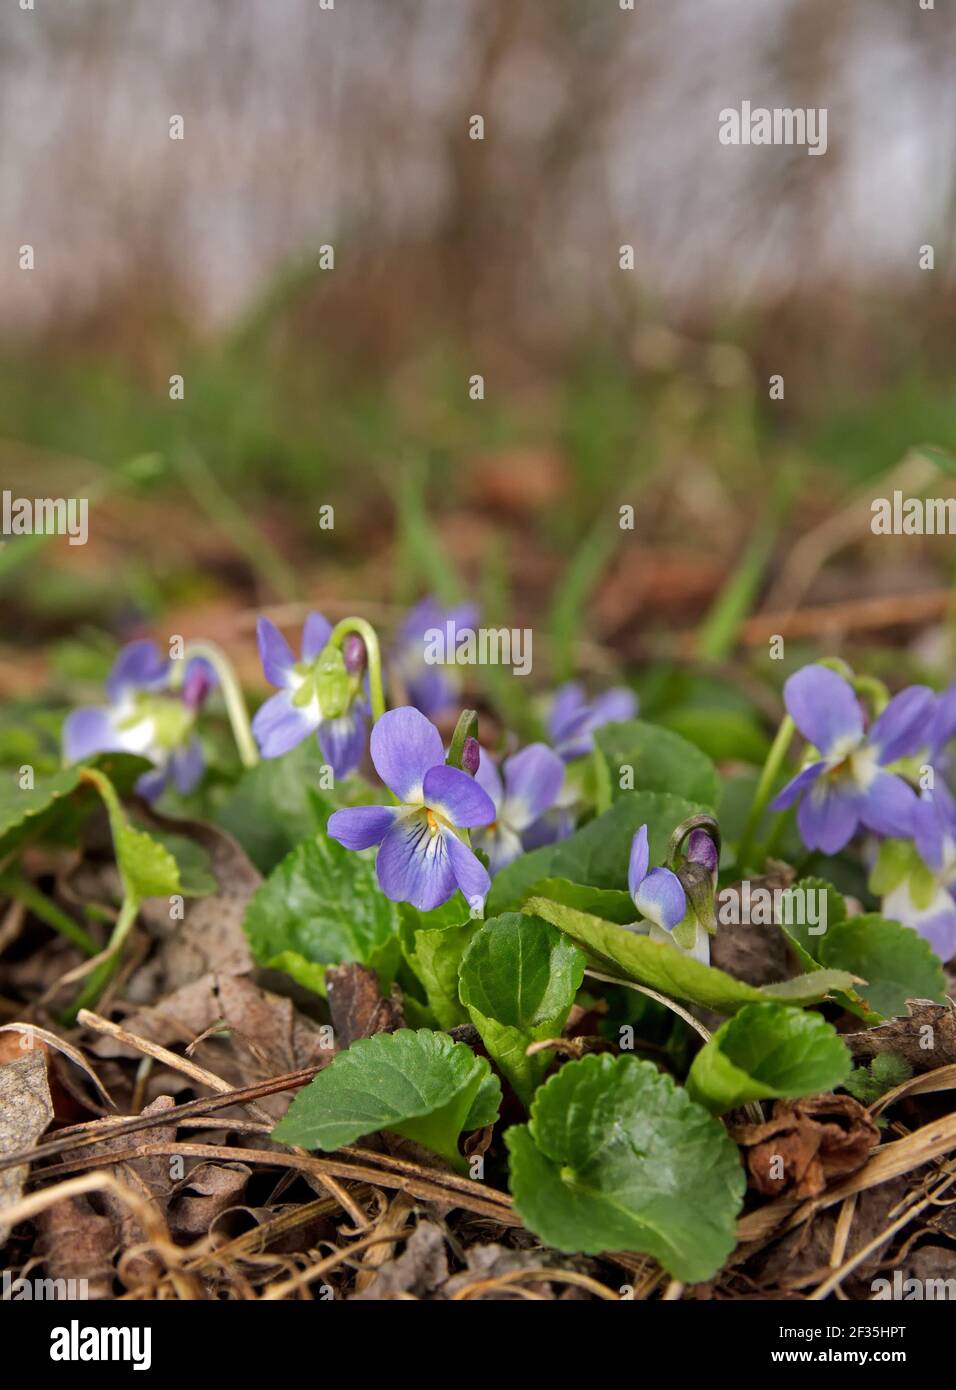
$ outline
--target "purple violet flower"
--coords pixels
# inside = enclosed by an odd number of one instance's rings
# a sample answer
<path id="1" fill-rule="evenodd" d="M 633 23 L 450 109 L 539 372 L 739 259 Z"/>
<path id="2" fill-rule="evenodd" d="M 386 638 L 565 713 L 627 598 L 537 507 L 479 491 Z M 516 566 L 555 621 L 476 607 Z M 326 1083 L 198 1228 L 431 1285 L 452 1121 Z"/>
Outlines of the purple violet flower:
<path id="1" fill-rule="evenodd" d="M 276 758 L 291 750 L 310 734 L 316 731 L 323 756 L 336 779 L 347 777 L 358 767 L 364 753 L 369 705 L 364 689 L 354 676 L 355 692 L 345 713 L 332 718 L 323 715 L 317 684 L 319 659 L 331 635 L 332 627 L 319 612 L 312 612 L 306 618 L 302 632 L 301 658 L 298 662 L 284 637 L 268 619 L 260 617 L 257 628 L 259 650 L 265 677 L 280 690 L 260 707 L 252 720 L 252 729 L 264 758 Z"/>
<path id="2" fill-rule="evenodd" d="M 879 835 L 907 838 L 913 833 L 913 815 L 918 802 L 915 792 L 901 777 L 883 769 L 925 744 L 927 728 L 933 717 L 935 697 L 927 687 L 913 686 L 897 694 L 865 734 L 861 706 L 850 684 L 836 672 L 817 664 L 806 666 L 789 678 L 784 687 L 785 704 L 800 733 L 818 752 L 811 762 L 798 773 L 771 804 L 770 810 L 784 810 L 799 801 L 797 823 L 806 847 L 834 855 L 848 843 L 861 825 Z"/>
<path id="3" fill-rule="evenodd" d="M 201 746 L 194 732 L 195 719 L 216 677 L 204 658 L 192 658 L 186 669 L 182 689 L 173 692 L 170 685 L 172 662 L 162 657 L 155 643 L 141 639 L 125 646 L 118 655 L 106 683 L 109 705 L 76 708 L 66 719 L 62 733 L 64 756 L 67 763 L 79 762 L 99 752 L 125 752 L 144 756 L 155 766 L 137 780 L 136 791 L 147 800 L 156 800 L 171 782 L 185 796 L 201 779 L 204 763 Z"/>
<path id="4" fill-rule="evenodd" d="M 684 954 L 708 964 L 710 957 L 709 937 L 703 926 L 695 918 L 685 927 L 681 927 L 688 915 L 688 904 L 684 888 L 676 874 L 669 869 L 661 867 L 648 870 L 649 848 L 647 825 L 642 825 L 634 835 L 631 847 L 628 875 L 628 888 L 635 905 L 644 919 L 628 929 L 647 936 L 653 941 L 673 946 Z M 698 838 L 694 858 L 709 868 L 713 859 L 716 870 L 716 855 L 712 842 L 705 836 L 710 846 L 708 851 Z M 678 935 L 676 929 L 680 928 L 683 936 L 692 925 L 694 930 L 692 942 L 688 934 L 686 944 Z"/>
<path id="5" fill-rule="evenodd" d="M 593 732 L 606 724 L 635 718 L 638 708 L 638 700 L 634 693 L 626 687 L 613 687 L 588 703 L 580 685 L 573 681 L 565 684 L 556 691 L 549 714 L 549 734 L 556 751 L 566 762 L 588 754 L 594 746 Z"/>
<path id="6" fill-rule="evenodd" d="M 947 963 L 956 953 L 956 831 L 956 806 L 948 789 L 938 785 L 934 791 L 922 794 L 914 813 L 914 839 L 917 852 L 932 876 L 930 885 L 920 884 L 915 893 L 913 879 L 909 874 L 882 899 L 881 908 L 883 914 L 913 928 L 927 940 L 942 962 Z"/>
<path id="7" fill-rule="evenodd" d="M 393 663 L 411 704 L 430 718 L 438 717 L 457 704 L 462 682 L 455 666 L 431 664 L 425 661 L 426 640 L 424 634 L 433 629 L 446 630 L 449 623 L 456 629 L 475 628 L 478 621 L 478 610 L 474 604 L 463 604 L 453 608 L 446 608 L 433 597 L 425 597 L 410 610 L 399 629 Z"/>
<path id="8" fill-rule="evenodd" d="M 490 875 L 457 831 L 488 825 L 495 817 L 495 806 L 486 792 L 465 771 L 445 764 L 441 735 L 417 708 L 403 707 L 386 712 L 373 726 L 370 743 L 371 759 L 381 779 L 398 799 L 398 806 L 362 806 L 337 810 L 328 820 L 328 834 L 348 849 L 362 850 L 379 845 L 376 868 L 381 890 L 393 901 L 407 901 L 423 912 L 442 905 L 459 889 L 471 906 L 483 901 L 490 887 Z"/>
<path id="9" fill-rule="evenodd" d="M 564 779 L 565 771 L 563 761 L 543 743 L 533 743 L 504 761 L 500 770 L 486 751 L 482 750 L 475 780 L 484 788 L 493 804 L 495 815 L 491 824 L 476 833 L 475 844 L 488 855 L 491 873 L 495 874 L 520 855 L 523 849 L 523 835 L 556 801 Z"/>

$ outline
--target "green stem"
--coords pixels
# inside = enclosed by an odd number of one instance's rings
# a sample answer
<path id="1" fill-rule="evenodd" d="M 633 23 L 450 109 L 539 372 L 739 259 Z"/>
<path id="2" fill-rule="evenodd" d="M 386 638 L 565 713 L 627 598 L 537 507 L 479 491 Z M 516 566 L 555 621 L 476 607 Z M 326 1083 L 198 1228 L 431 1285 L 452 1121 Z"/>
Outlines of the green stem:
<path id="1" fill-rule="evenodd" d="M 89 934 L 30 881 L 18 876 L 0 880 L 0 896 L 8 896 L 19 901 L 39 919 L 68 939 L 88 956 L 93 957 L 99 953 L 100 948 Z"/>
<path id="2" fill-rule="evenodd" d="M 123 902 L 106 949 L 107 955 L 90 973 L 82 990 L 67 1012 L 64 1022 L 73 1023 L 80 1010 L 94 1006 L 115 972 L 119 963 L 123 945 L 136 919 L 140 904 L 139 899 L 134 896 L 127 896 Z"/>
<path id="3" fill-rule="evenodd" d="M 252 731 L 246 704 L 237 678 L 229 660 L 221 648 L 209 641 L 196 640 L 187 642 L 181 662 L 174 663 L 172 682 L 174 688 L 181 685 L 190 659 L 200 657 L 208 661 L 215 671 L 220 683 L 232 732 L 243 766 L 250 769 L 259 763 L 259 753 Z"/>
<path id="4" fill-rule="evenodd" d="M 340 621 L 330 634 L 329 643 L 340 649 L 346 637 L 353 632 L 361 637 L 365 645 L 370 689 L 373 722 L 377 721 L 385 712 L 385 702 L 380 648 L 378 638 L 374 628 L 364 619 L 357 617 L 349 617 Z"/>
<path id="5" fill-rule="evenodd" d="M 748 867 L 754 839 L 762 815 L 770 798 L 772 789 L 797 729 L 791 716 L 787 714 L 782 721 L 761 772 L 738 848 L 737 866 L 740 873 Z"/>

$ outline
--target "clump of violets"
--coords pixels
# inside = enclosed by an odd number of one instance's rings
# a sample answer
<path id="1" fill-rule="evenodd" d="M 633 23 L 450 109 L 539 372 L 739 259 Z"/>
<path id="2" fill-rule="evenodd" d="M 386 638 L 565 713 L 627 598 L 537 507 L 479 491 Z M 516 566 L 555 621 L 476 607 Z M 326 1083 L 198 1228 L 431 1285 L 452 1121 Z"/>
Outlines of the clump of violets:
<path id="1" fill-rule="evenodd" d="M 252 729 L 263 757 L 270 759 L 283 755 L 316 732 L 322 753 L 335 778 L 344 778 L 356 770 L 364 754 L 370 709 L 363 678 L 366 651 L 358 634 L 347 635 L 341 652 L 329 645 L 333 627 L 318 611 L 308 614 L 303 627 L 299 661 L 278 629 L 267 618 L 260 618 L 257 627 L 259 651 L 265 677 L 279 691 L 264 702 L 253 718 Z"/>
<path id="2" fill-rule="evenodd" d="M 197 716 L 216 678 L 209 664 L 199 656 L 188 661 L 181 687 L 173 688 L 174 665 L 151 640 L 139 640 L 125 646 L 119 653 L 106 683 L 107 705 L 76 708 L 66 719 L 62 734 L 64 757 L 71 764 L 101 752 L 125 752 L 146 757 L 155 767 L 140 777 L 135 790 L 146 799 L 156 800 L 171 782 L 181 794 L 188 794 L 199 783 L 204 767 L 202 748 L 194 730 Z"/>
<path id="3" fill-rule="evenodd" d="M 560 686 L 554 696 L 548 716 L 548 729 L 551 742 L 559 756 L 566 762 L 587 755 L 594 747 L 593 733 L 599 728 L 609 723 L 626 721 L 635 717 L 638 710 L 637 696 L 626 687 L 613 687 L 588 702 L 580 683 L 572 681 Z"/>
<path id="4" fill-rule="evenodd" d="M 482 904 L 490 886 L 490 876 L 467 842 L 468 830 L 488 825 L 495 817 L 495 806 L 488 794 L 466 771 L 446 764 L 442 740 L 437 728 L 414 707 L 402 707 L 384 713 L 373 726 L 370 742 L 371 759 L 379 776 L 395 797 L 398 805 L 356 807 L 337 810 L 328 820 L 328 834 L 349 850 L 364 850 L 377 845 L 376 870 L 381 889 L 391 900 L 408 902 L 423 912 L 440 906 L 460 890 L 472 907 Z"/>
<path id="5" fill-rule="evenodd" d="M 491 873 L 495 874 L 519 856 L 525 847 L 524 837 L 529 830 L 557 801 L 564 779 L 564 762 L 544 743 L 534 743 L 504 760 L 501 770 L 485 750 L 481 750 L 475 779 L 487 793 L 494 807 L 494 818 L 490 825 L 476 832 L 474 844 L 488 856 Z"/>
<path id="6" fill-rule="evenodd" d="M 821 665 L 809 665 L 790 677 L 784 687 L 785 705 L 795 725 L 811 747 L 807 763 L 770 805 L 772 810 L 784 810 L 798 803 L 797 824 L 806 847 L 832 855 L 842 850 L 861 827 L 883 836 L 909 838 L 913 833 L 918 799 L 912 787 L 890 767 L 926 745 L 927 733 L 935 714 L 936 697 L 928 687 L 913 686 L 896 695 L 866 731 L 863 710 L 851 684 L 835 671 Z"/>
<path id="7" fill-rule="evenodd" d="M 446 631 L 449 625 L 454 629 L 473 629 L 478 624 L 478 608 L 470 603 L 448 608 L 430 596 L 423 599 L 408 612 L 399 629 L 392 657 L 392 667 L 406 694 L 410 704 L 430 718 L 438 718 L 457 706 L 462 686 L 460 674 L 454 666 L 429 663 L 425 658 L 427 633 L 435 629 Z"/>
<path id="8" fill-rule="evenodd" d="M 634 835 L 631 846 L 628 873 L 628 889 L 638 911 L 644 920 L 634 925 L 631 930 L 648 935 L 651 940 L 674 946 L 684 954 L 708 964 L 710 957 L 709 935 L 688 900 L 683 883 L 677 873 L 666 867 L 649 868 L 649 846 L 647 826 L 643 824 Z M 716 881 L 717 855 L 714 843 L 704 831 L 693 831 L 688 840 L 686 861 L 700 866 Z"/>

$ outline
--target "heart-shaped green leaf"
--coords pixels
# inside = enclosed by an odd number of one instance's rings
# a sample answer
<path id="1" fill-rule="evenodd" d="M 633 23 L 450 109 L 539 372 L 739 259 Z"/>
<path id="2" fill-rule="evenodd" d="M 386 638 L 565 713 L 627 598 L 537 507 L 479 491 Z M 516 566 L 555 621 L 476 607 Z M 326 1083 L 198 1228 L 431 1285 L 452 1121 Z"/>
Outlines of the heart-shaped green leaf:
<path id="1" fill-rule="evenodd" d="M 619 977 L 630 979 L 672 997 L 708 1007 L 720 1013 L 731 1014 L 746 1004 L 770 1001 L 793 1004 L 817 1003 L 834 990 L 853 986 L 854 976 L 839 970 L 815 971 L 786 981 L 757 988 L 682 953 L 676 946 L 660 942 L 562 904 L 536 898 L 525 903 L 525 912 L 544 918 L 568 935 L 598 961 L 611 964 Z"/>
<path id="2" fill-rule="evenodd" d="M 614 1058 L 604 1053 L 568 1063 L 535 1094 L 529 1125 L 509 1128 L 505 1137 L 510 1153 L 510 1185 L 518 1211 L 527 1226 L 544 1242 L 566 1252 L 637 1251 L 652 1255 L 675 1278 L 695 1283 L 713 1277 L 735 1246 L 735 1220 L 743 1198 L 745 1179 L 737 1149 L 720 1123 L 652 1064 L 627 1055 Z"/>
<path id="3" fill-rule="evenodd" d="M 327 967 L 353 961 L 376 969 L 383 989 L 389 989 L 400 955 L 397 906 L 380 892 L 372 863 L 323 836 L 306 841 L 284 858 L 261 885 L 247 907 L 244 928 L 255 958 L 264 965 L 283 970 L 320 994 L 325 994 L 324 974 Z"/>
<path id="4" fill-rule="evenodd" d="M 852 1068 L 852 1057 L 833 1027 L 818 1014 L 771 1003 L 747 1005 L 721 1027 L 695 1057 L 685 1085 L 693 1098 L 717 1115 L 751 1101 L 767 1098 L 795 1097 L 833 1089 L 844 1081 Z"/>
<path id="5" fill-rule="evenodd" d="M 585 956 L 555 928 L 522 914 L 507 914 L 486 922 L 471 941 L 460 963 L 460 997 L 491 1056 L 527 1107 L 553 1059 L 546 1053 L 526 1056 L 528 1045 L 560 1035 L 583 977 Z"/>
<path id="6" fill-rule="evenodd" d="M 639 720 L 607 724 L 595 732 L 595 742 L 607 765 L 612 796 L 616 799 L 630 791 L 656 791 L 670 793 L 715 808 L 719 793 L 719 779 L 713 763 L 699 748 L 671 730 Z"/>
<path id="7" fill-rule="evenodd" d="M 468 905 L 459 892 L 445 905 L 427 912 L 422 912 L 407 903 L 400 904 L 402 950 L 409 965 L 422 985 L 430 1008 L 440 1027 L 447 1030 L 468 1022 L 468 1015 L 458 996 L 458 972 L 462 956 L 468 944 L 480 926 L 480 921 L 471 919 Z"/>
<path id="8" fill-rule="evenodd" d="M 858 989 L 867 1005 L 885 1018 L 905 1014 L 907 999 L 919 998 L 941 1003 L 945 997 L 946 984 L 941 964 L 927 941 L 912 928 L 874 913 L 861 915 L 838 922 L 818 939 L 817 958 L 823 967 L 852 971 L 866 982 Z"/>
<path id="9" fill-rule="evenodd" d="M 424 1029 L 414 1031 L 405 1029 L 358 1040 L 322 1071 L 297 1096 L 271 1137 L 287 1143 L 330 1152 L 381 1129 L 396 1132 L 438 1153 L 462 1171 L 466 1165 L 457 1148 L 460 1133 L 494 1123 L 500 1103 L 500 1087 L 486 1060 L 444 1034 Z"/>

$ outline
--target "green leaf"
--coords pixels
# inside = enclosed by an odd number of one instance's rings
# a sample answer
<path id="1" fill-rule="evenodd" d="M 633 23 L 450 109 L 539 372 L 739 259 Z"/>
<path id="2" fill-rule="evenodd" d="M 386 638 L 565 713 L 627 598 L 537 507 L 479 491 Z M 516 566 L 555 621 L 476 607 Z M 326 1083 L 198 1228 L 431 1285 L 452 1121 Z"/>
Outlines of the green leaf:
<path id="1" fill-rule="evenodd" d="M 61 822 L 66 822 L 76 835 L 83 818 L 97 802 L 92 787 L 80 776 L 85 767 L 99 768 L 108 773 L 121 795 L 130 790 L 139 776 L 152 765 L 145 759 L 125 754 L 102 754 L 84 763 L 75 764 L 48 775 L 35 777 L 32 788 L 20 787 L 20 770 L 5 769 L 0 777 L 0 860 L 29 835 L 39 838 L 61 828 Z"/>
<path id="2" fill-rule="evenodd" d="M 666 792 L 645 791 L 623 794 L 607 812 L 591 821 L 566 839 L 524 854 L 495 876 L 486 909 L 489 917 L 519 907 L 532 885 L 542 878 L 555 877 L 594 887 L 626 890 L 630 849 L 633 836 L 643 823 L 648 825 L 650 863 L 661 863 L 666 856 L 670 835 L 675 827 L 690 816 L 707 808 Z"/>
<path id="3" fill-rule="evenodd" d="M 694 745 L 715 762 L 743 762 L 761 768 L 770 750 L 770 740 L 756 721 L 742 711 L 730 709 L 695 707 L 685 707 L 658 715 L 661 726 L 672 730 Z"/>
<path id="4" fill-rule="evenodd" d="M 911 928 L 875 913 L 861 915 L 836 923 L 819 939 L 818 958 L 822 966 L 852 972 L 865 982 L 860 989 L 866 1004 L 883 1017 L 905 1015 L 907 999 L 919 998 L 941 1003 L 945 997 L 945 979 L 941 964 L 927 941 Z"/>
<path id="5" fill-rule="evenodd" d="M 557 878 L 546 878 L 538 881 L 528 890 L 525 901 L 538 897 L 546 898 L 622 925 L 634 923 L 640 915 L 628 891 L 613 889 L 600 889 Z"/>
<path id="6" fill-rule="evenodd" d="M 468 1022 L 468 1015 L 458 995 L 458 972 L 463 953 L 481 924 L 471 919 L 468 906 L 461 894 L 456 895 L 441 907 L 428 912 L 422 912 L 407 903 L 399 904 L 402 947 L 406 960 L 423 986 L 429 1006 L 440 1027 L 447 1030 Z"/>
<path id="7" fill-rule="evenodd" d="M 401 1030 L 356 1041 L 299 1093 L 271 1136 L 282 1142 L 330 1152 L 380 1130 L 394 1131 L 438 1153 L 462 1171 L 466 1165 L 458 1150 L 458 1137 L 467 1127 L 478 1128 L 495 1121 L 501 1092 L 486 1060 L 441 1032 Z"/>
<path id="8" fill-rule="evenodd" d="M 510 1187 L 521 1219 L 543 1242 L 566 1252 L 638 1251 L 655 1257 L 674 1278 L 689 1282 L 706 1281 L 718 1271 L 736 1244 L 735 1221 L 744 1195 L 745 1179 L 737 1148 L 719 1122 L 651 1064 L 626 1055 L 616 1057 L 590 1055 L 567 1064 L 536 1093 L 528 1125 L 509 1128 L 505 1136 L 510 1153 Z"/>
<path id="9" fill-rule="evenodd" d="M 117 864 L 123 883 L 126 897 L 137 902 L 150 897 L 169 896 L 181 892 L 179 870 L 175 859 L 168 849 L 146 832 L 135 828 L 128 821 L 115 788 L 105 773 L 94 767 L 80 767 L 79 778 L 94 785 L 107 809 Z"/>
<path id="10" fill-rule="evenodd" d="M 553 1059 L 546 1052 L 529 1057 L 525 1053 L 530 1043 L 560 1036 L 584 974 L 585 956 L 554 928 L 522 914 L 507 914 L 486 922 L 473 937 L 460 963 L 460 996 L 489 1053 L 526 1107 Z"/>
<path id="11" fill-rule="evenodd" d="M 668 996 L 705 1006 L 720 1013 L 731 1014 L 746 1004 L 773 1001 L 794 1004 L 817 1003 L 834 989 L 853 985 L 853 976 L 837 970 L 817 971 L 786 981 L 758 988 L 736 979 L 723 971 L 686 956 L 676 947 L 627 930 L 621 926 L 545 899 L 533 899 L 525 904 L 526 912 L 543 918 L 568 935 L 598 961 L 611 964 L 620 977 L 633 980 Z"/>
<path id="12" fill-rule="evenodd" d="M 799 944 L 805 954 L 816 960 L 820 943 L 828 930 L 846 918 L 847 914 L 844 898 L 832 884 L 821 878 L 807 877 L 800 880 L 788 889 L 783 890 L 781 897 L 780 922 L 782 927 L 793 941 Z M 821 901 L 818 895 L 825 894 L 825 914 L 820 922 L 810 924 L 807 903 L 809 894 L 814 894 L 814 903 Z"/>
<path id="13" fill-rule="evenodd" d="M 187 836 L 153 829 L 149 833 L 153 839 L 167 849 L 177 863 L 180 880 L 180 892 L 183 896 L 192 897 L 205 896 L 219 892 L 218 882 L 213 872 L 210 855 L 202 845 Z"/>
<path id="14" fill-rule="evenodd" d="M 266 875 L 298 844 L 325 831 L 329 814 L 347 801 L 347 795 L 372 795 L 372 789 L 358 779 L 351 779 L 335 791 L 319 789 L 324 759 L 316 739 L 310 738 L 282 757 L 263 760 L 253 768 L 244 771 L 224 801 L 212 810 L 211 818 L 234 836 L 260 871 Z"/>
<path id="15" fill-rule="evenodd" d="M 381 987 L 388 991 L 400 957 L 397 905 L 385 897 L 378 885 L 372 863 L 324 836 L 306 841 L 288 854 L 261 885 L 247 907 L 244 928 L 255 958 L 263 965 L 284 970 L 317 993 L 325 994 L 324 974 L 327 967 L 354 961 L 378 970 Z"/>
<path id="16" fill-rule="evenodd" d="M 627 790 L 668 792 L 713 808 L 717 803 L 719 788 L 717 772 L 709 758 L 694 745 L 676 733 L 657 725 L 637 720 L 604 725 L 595 732 L 595 742 L 607 765 L 613 796 L 618 799 Z M 631 783 L 624 790 L 621 786 L 622 777 Z"/>
<path id="17" fill-rule="evenodd" d="M 833 1027 L 819 1015 L 771 1003 L 746 1006 L 719 1029 L 695 1057 L 686 1083 L 690 1096 L 717 1115 L 756 1099 L 794 1097 L 830 1090 L 844 1081 L 852 1069 L 852 1057 Z"/>

